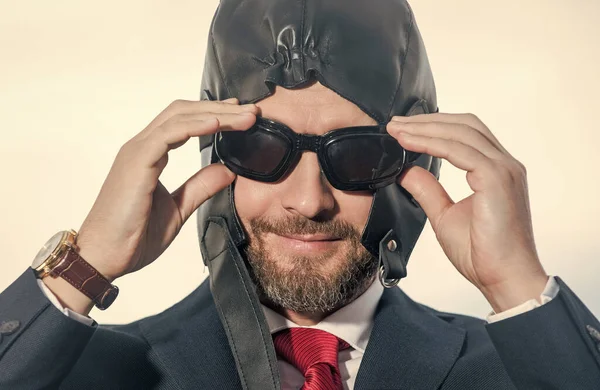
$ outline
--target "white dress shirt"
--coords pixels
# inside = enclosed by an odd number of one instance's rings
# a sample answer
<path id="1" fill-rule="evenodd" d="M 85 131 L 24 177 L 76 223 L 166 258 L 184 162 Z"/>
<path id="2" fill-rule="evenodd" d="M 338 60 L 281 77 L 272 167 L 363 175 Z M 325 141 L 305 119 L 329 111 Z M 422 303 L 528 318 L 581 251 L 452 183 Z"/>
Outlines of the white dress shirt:
<path id="1" fill-rule="evenodd" d="M 368 342 L 373 324 L 373 320 L 377 304 L 385 288 L 376 280 L 364 293 L 348 305 L 333 313 L 314 326 L 300 326 L 263 305 L 263 309 L 271 334 L 283 329 L 297 327 L 320 329 L 330 333 L 347 342 L 351 348 L 339 352 L 338 361 L 341 379 L 345 389 L 353 389 L 357 373 Z M 282 390 L 295 389 L 300 389 L 304 382 L 304 377 L 300 371 L 285 361 L 278 359 Z"/>
<path id="2" fill-rule="evenodd" d="M 338 356 L 339 367 L 342 381 L 345 390 L 352 390 L 372 329 L 375 310 L 384 290 L 383 286 L 376 280 L 362 295 L 346 306 L 333 313 L 314 326 L 305 326 L 303 327 L 324 330 L 344 340 L 349 344 L 350 348 L 340 352 Z M 496 322 L 534 309 L 552 300 L 559 293 L 559 285 L 551 275 L 540 297 L 541 305 L 537 300 L 533 299 L 506 311 L 497 314 L 492 311 L 486 318 L 488 323 Z M 296 390 L 301 388 L 304 382 L 304 377 L 295 367 L 280 359 L 278 359 L 282 390 Z M 284 317 L 263 305 L 263 309 L 271 334 L 283 329 L 301 326 Z M 67 316 L 88 325 L 92 325 L 94 320 L 62 306 L 58 300 L 42 281 L 38 280 L 39 286 L 52 303 Z"/>

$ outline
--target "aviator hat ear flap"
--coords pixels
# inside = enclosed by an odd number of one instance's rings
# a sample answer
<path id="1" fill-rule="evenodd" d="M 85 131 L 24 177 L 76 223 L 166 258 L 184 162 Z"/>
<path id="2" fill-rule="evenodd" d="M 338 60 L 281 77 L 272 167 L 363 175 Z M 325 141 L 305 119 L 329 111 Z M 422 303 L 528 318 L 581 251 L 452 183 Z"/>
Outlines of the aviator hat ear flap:
<path id="1" fill-rule="evenodd" d="M 393 183 L 376 191 L 374 197 L 369 217 L 362 235 L 362 243 L 374 256 L 379 257 L 379 279 L 384 287 L 394 287 L 407 273 L 406 266 L 411 253 L 424 227 L 427 218 L 423 210 L 410 194 L 397 183 Z M 419 166 L 431 172 L 438 180 L 440 175 L 441 159 L 424 154 L 409 152 L 406 157 L 408 166 Z M 427 104 L 425 100 L 417 100 L 404 116 L 411 116 L 429 113 Z"/>

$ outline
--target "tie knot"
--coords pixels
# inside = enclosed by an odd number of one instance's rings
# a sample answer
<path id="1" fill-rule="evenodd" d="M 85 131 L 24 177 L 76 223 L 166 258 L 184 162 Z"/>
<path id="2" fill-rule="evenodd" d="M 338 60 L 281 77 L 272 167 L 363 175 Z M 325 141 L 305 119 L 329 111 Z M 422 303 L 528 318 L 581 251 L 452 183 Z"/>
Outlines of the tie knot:
<path id="1" fill-rule="evenodd" d="M 319 329 L 305 328 L 290 328 L 279 332 L 274 335 L 274 343 L 277 353 L 285 360 L 300 370 L 305 377 L 308 370 L 317 364 L 322 363 L 329 365 L 333 371 L 339 374 L 338 365 L 338 351 L 349 348 L 349 344 L 330 333 Z"/>

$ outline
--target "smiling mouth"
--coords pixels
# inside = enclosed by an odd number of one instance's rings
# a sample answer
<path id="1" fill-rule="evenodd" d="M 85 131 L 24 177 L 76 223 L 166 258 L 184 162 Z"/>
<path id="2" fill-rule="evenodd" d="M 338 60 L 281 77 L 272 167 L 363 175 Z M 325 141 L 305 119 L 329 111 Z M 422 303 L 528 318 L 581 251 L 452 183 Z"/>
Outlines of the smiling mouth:
<path id="1" fill-rule="evenodd" d="M 322 234 L 309 234 L 307 235 L 282 235 L 281 237 L 292 240 L 306 242 L 319 242 L 323 241 L 328 242 L 341 240 L 339 238 L 330 235 Z"/>
<path id="2" fill-rule="evenodd" d="M 335 250 L 339 244 L 344 241 L 340 238 L 329 235 L 312 234 L 310 235 L 281 235 L 273 234 L 274 241 L 279 250 L 283 252 L 291 251 L 296 253 L 313 254 Z"/>

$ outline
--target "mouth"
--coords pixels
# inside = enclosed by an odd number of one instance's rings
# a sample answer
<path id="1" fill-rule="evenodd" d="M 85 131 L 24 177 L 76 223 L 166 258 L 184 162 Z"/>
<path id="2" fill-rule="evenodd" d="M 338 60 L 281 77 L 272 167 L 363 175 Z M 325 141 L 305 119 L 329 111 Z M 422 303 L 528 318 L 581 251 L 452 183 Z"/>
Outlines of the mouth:
<path id="1" fill-rule="evenodd" d="M 325 241 L 334 241 L 339 240 L 339 238 L 334 236 L 323 234 L 309 234 L 305 235 L 283 235 L 282 237 L 292 240 L 302 241 L 306 242 Z"/>
<path id="2" fill-rule="evenodd" d="M 292 235 L 281 235 L 273 234 L 274 239 L 280 248 L 285 251 L 290 249 L 295 252 L 313 253 L 327 251 L 336 248 L 338 244 L 344 241 L 338 237 L 324 234 Z"/>

